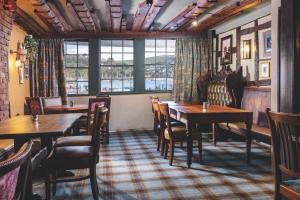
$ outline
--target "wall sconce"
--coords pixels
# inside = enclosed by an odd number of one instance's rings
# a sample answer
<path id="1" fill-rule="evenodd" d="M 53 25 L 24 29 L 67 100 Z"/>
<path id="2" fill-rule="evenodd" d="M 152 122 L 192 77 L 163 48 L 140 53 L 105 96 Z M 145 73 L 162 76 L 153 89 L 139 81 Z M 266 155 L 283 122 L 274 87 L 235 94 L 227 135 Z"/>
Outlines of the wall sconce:
<path id="1" fill-rule="evenodd" d="M 242 43 L 242 59 L 251 59 L 251 40 L 243 40 Z"/>
<path id="2" fill-rule="evenodd" d="M 10 50 L 10 52 L 11 54 L 16 53 L 16 67 L 20 67 L 22 63 L 25 63 L 27 58 L 27 51 L 24 46 L 25 45 L 21 44 L 18 40 L 17 47 L 17 51 Z"/>

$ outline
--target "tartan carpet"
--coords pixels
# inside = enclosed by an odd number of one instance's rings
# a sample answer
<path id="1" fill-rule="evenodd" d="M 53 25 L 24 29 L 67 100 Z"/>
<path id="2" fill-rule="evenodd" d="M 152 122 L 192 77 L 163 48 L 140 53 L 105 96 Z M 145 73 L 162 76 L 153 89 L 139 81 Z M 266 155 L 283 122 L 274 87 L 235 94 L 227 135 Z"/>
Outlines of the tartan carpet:
<path id="1" fill-rule="evenodd" d="M 251 165 L 247 165 L 245 159 L 245 142 L 219 142 L 215 147 L 209 138 L 205 138 L 203 144 L 203 162 L 200 164 L 198 160 L 198 151 L 194 148 L 194 158 L 191 170 L 186 167 L 186 148 L 175 148 L 173 166 L 169 166 L 168 161 L 159 155 L 161 154 L 156 151 L 156 137 L 152 131 L 129 131 L 127 132 L 111 133 L 110 138 L 110 145 L 101 145 L 100 156 L 100 160 L 97 171 L 98 179 L 98 185 L 100 193 L 99 199 L 133 200 L 136 199 L 170 199 L 174 200 L 185 199 L 260 199 L 272 199 L 274 191 L 273 189 L 274 185 L 271 168 L 270 150 L 264 146 L 253 143 L 252 148 L 252 161 Z M 58 183 L 56 195 L 51 199 L 92 199 L 92 194 L 89 180 L 70 183 Z M 44 197 L 44 183 L 41 181 L 34 181 L 34 191 Z M 83 170 L 74 172 L 77 174 L 84 174 L 88 171 Z"/>

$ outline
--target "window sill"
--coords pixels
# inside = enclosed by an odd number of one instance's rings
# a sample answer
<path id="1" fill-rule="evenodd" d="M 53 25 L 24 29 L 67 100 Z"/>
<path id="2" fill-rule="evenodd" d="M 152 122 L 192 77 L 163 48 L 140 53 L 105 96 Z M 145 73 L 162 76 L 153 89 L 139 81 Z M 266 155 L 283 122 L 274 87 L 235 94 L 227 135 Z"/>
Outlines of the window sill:
<path id="1" fill-rule="evenodd" d="M 145 94 L 153 94 L 168 93 L 172 93 L 172 91 L 147 91 L 143 92 L 110 92 L 102 93 L 100 94 L 114 96 L 114 95 L 118 96 L 119 95 L 130 95 Z M 80 94 L 76 95 L 68 95 L 68 97 L 86 96 L 96 96 L 96 94 Z"/>

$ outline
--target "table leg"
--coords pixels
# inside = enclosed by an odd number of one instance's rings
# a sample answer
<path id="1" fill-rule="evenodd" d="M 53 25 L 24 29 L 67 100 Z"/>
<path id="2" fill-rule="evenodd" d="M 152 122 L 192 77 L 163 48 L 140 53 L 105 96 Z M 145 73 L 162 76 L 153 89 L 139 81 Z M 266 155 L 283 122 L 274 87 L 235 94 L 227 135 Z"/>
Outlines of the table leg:
<path id="1" fill-rule="evenodd" d="M 192 126 L 191 121 L 190 123 L 188 119 L 188 123 L 186 129 L 187 127 L 187 133 L 186 131 L 187 137 L 187 164 L 188 168 L 190 168 L 192 163 L 193 151 L 193 146 L 192 131 Z"/>
<path id="2" fill-rule="evenodd" d="M 250 164 L 251 160 L 251 145 L 252 141 L 251 134 L 252 123 L 246 122 L 247 133 L 246 134 L 246 159 L 248 164 Z"/>
<path id="3" fill-rule="evenodd" d="M 213 142 L 214 146 L 216 146 L 217 140 L 217 133 L 218 135 L 217 131 L 217 129 L 216 125 L 217 127 L 216 123 L 212 123 L 212 128 L 213 138 Z"/>
<path id="4" fill-rule="evenodd" d="M 47 150 L 47 154 L 51 154 L 50 153 L 52 150 L 53 146 L 52 141 L 52 137 L 47 136 L 43 136 L 42 138 L 41 136 L 41 148 L 45 148 L 46 146 Z"/>

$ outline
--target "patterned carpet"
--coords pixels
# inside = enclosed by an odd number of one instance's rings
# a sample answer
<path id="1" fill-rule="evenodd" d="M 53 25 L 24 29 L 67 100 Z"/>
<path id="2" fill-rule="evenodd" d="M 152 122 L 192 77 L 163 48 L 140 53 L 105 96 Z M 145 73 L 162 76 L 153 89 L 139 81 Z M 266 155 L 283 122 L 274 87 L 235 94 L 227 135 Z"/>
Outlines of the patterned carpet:
<path id="1" fill-rule="evenodd" d="M 156 138 L 152 131 L 133 131 L 129 132 L 112 133 L 110 143 L 108 146 L 101 145 L 100 162 L 98 165 L 98 182 L 100 193 L 100 199 L 117 199 L 122 200 L 145 199 L 159 199 L 163 200 L 170 199 L 174 200 L 185 199 L 231 199 L 272 199 L 273 191 L 273 180 L 271 172 L 270 150 L 262 145 L 253 144 L 252 153 L 252 165 L 247 165 L 245 161 L 245 142 L 219 142 L 215 148 L 208 137 L 204 140 L 203 149 L 203 156 L 204 162 L 200 165 L 198 158 L 198 151 L 194 148 L 194 159 L 191 170 L 186 167 L 186 149 L 176 148 L 173 166 L 168 166 L 168 160 L 163 159 L 156 150 Z M 89 179 L 85 181 L 70 183 L 61 183 L 57 185 L 57 191 L 56 196 L 52 199 L 92 199 L 91 188 L 90 190 Z M 44 184 L 40 181 L 35 181 L 34 186 L 34 191 L 44 196 Z M 82 170 L 76 174 L 87 172 Z"/>

